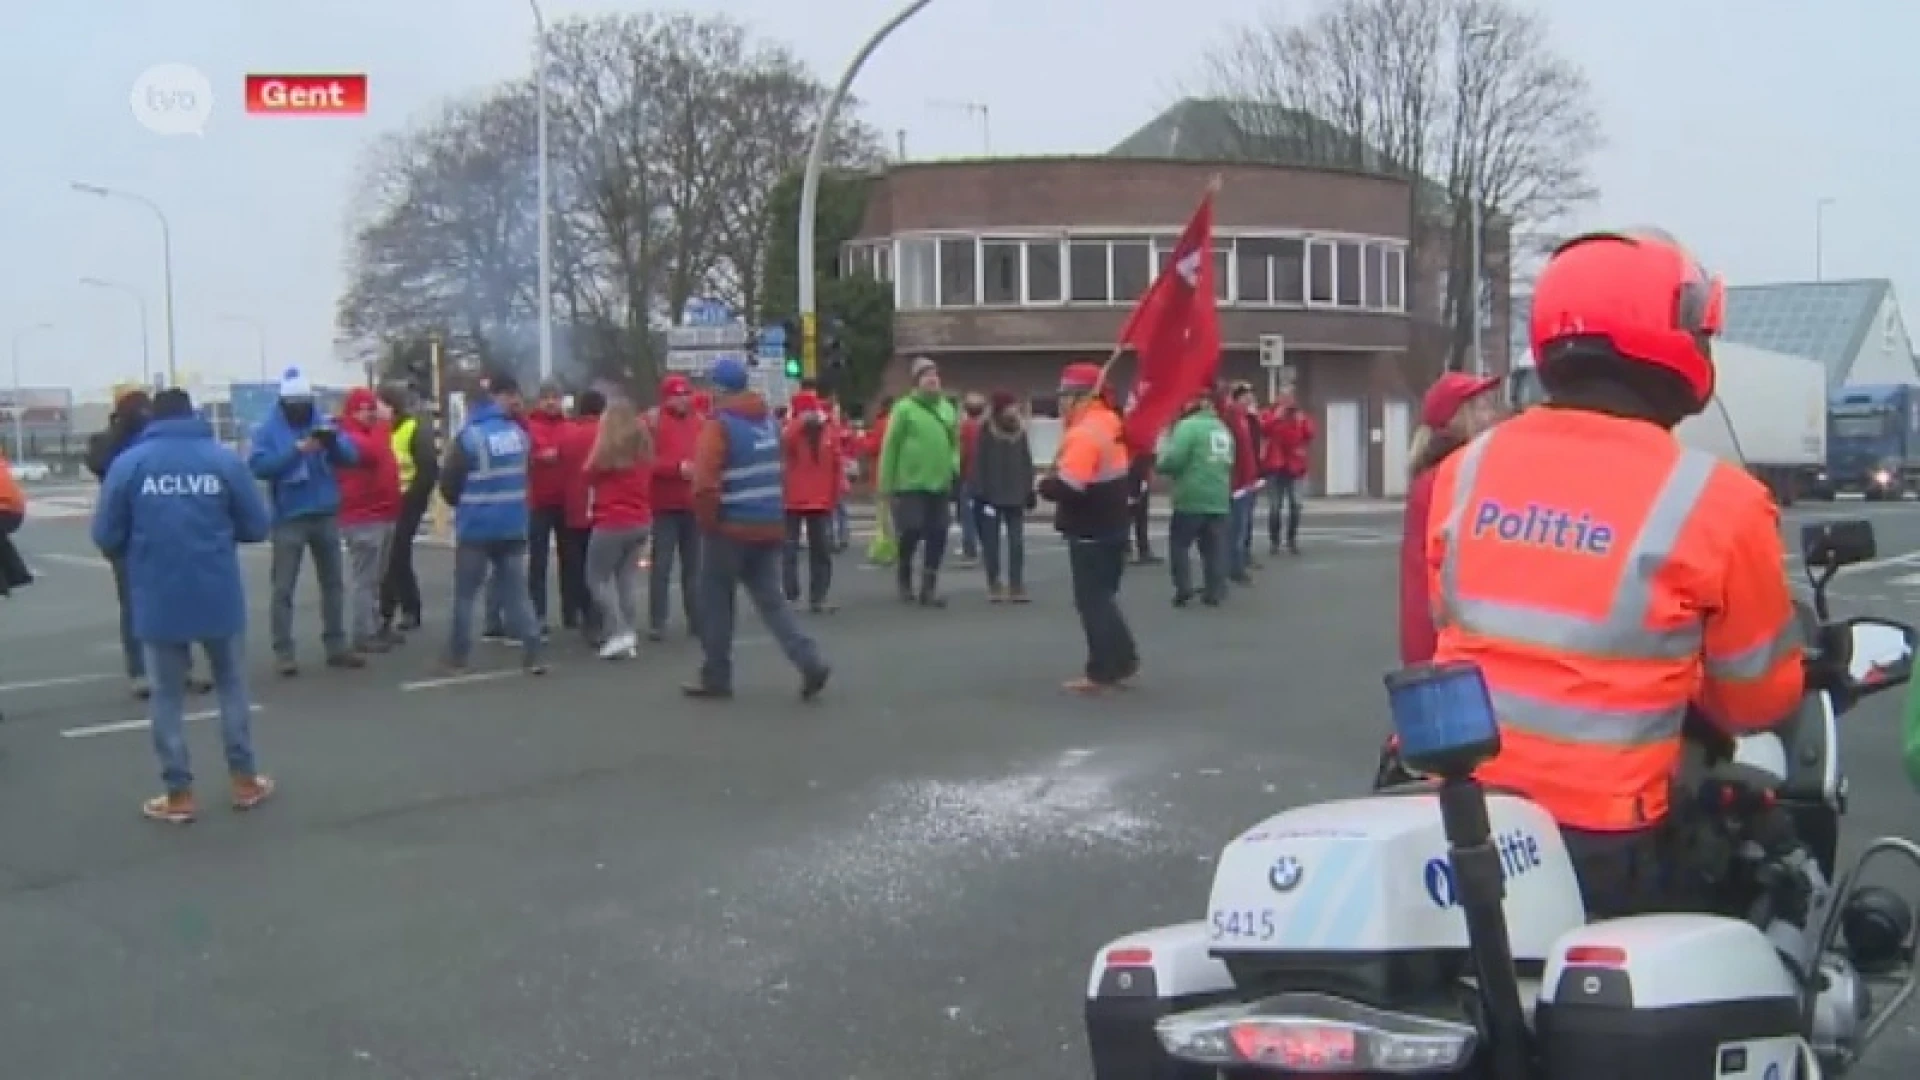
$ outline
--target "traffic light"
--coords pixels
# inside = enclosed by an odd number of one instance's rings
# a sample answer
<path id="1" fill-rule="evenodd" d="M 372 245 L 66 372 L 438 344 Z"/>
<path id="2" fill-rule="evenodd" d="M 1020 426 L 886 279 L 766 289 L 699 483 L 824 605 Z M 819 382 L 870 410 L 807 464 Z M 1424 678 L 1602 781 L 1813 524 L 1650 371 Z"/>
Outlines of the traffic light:
<path id="1" fill-rule="evenodd" d="M 744 347 L 747 366 L 751 369 L 759 367 L 760 359 L 759 352 L 760 334 L 757 329 L 748 329 Z"/>
<path id="2" fill-rule="evenodd" d="M 827 319 L 821 343 L 821 354 L 829 368 L 840 368 L 845 366 L 844 343 L 845 321 L 837 317 Z"/>
<path id="3" fill-rule="evenodd" d="M 803 329 L 800 320 L 791 318 L 782 322 L 785 354 L 784 375 L 790 379 L 798 379 L 804 376 L 804 346 Z"/>
<path id="4" fill-rule="evenodd" d="M 789 356 L 784 360 L 784 376 L 790 379 L 800 379 L 803 375 L 803 362 L 798 358 Z"/>

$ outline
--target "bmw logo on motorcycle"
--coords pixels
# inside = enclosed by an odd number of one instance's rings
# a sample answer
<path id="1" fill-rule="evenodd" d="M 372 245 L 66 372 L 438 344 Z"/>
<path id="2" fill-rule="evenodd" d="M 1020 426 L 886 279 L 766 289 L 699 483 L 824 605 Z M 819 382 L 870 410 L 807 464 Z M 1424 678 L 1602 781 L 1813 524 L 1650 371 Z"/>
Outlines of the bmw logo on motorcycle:
<path id="1" fill-rule="evenodd" d="M 1281 856 L 1272 865 L 1268 874 L 1268 880 L 1271 887 L 1275 892 L 1285 893 L 1294 889 L 1302 879 L 1304 871 L 1299 860 L 1291 856 Z"/>

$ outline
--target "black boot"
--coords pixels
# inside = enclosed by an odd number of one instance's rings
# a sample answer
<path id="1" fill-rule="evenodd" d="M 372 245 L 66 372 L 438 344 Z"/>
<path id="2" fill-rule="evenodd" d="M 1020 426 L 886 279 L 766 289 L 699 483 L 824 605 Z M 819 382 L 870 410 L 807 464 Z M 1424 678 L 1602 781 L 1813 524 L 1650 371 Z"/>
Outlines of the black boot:
<path id="1" fill-rule="evenodd" d="M 914 593 L 912 581 L 912 565 L 903 555 L 896 564 L 896 590 L 898 598 L 904 603 L 914 603 L 916 598 Z"/>
<path id="2" fill-rule="evenodd" d="M 938 580 L 938 574 L 934 571 L 925 571 L 921 576 L 921 582 L 918 597 L 918 602 L 922 607 L 937 608 L 943 608 L 947 605 L 945 598 L 939 594 L 937 586 Z"/>

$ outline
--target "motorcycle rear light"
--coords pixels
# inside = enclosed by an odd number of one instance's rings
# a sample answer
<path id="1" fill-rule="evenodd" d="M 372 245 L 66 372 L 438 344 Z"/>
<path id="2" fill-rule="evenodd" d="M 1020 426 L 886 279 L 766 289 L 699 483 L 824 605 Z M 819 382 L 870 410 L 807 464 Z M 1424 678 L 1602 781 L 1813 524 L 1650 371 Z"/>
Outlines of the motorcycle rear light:
<path id="1" fill-rule="evenodd" d="M 1123 948 L 1108 951 L 1105 958 L 1105 967 L 1131 967 L 1150 966 L 1153 961 L 1153 953 L 1149 948 Z"/>
<path id="2" fill-rule="evenodd" d="M 1166 1016 L 1156 1023 L 1156 1034 L 1167 1053 L 1177 1059 L 1220 1069 L 1253 1069 L 1278 1073 L 1335 1075 L 1359 1073 L 1417 1075 L 1455 1072 L 1471 1061 L 1478 1035 L 1470 1025 L 1378 1009 L 1320 994 L 1284 994 L 1249 1004 L 1225 1005 Z"/>
<path id="3" fill-rule="evenodd" d="M 1574 946 L 1567 949 L 1564 958 L 1564 963 L 1568 966 L 1576 966 L 1618 968 L 1626 967 L 1628 958 L 1624 949 L 1611 946 Z"/>

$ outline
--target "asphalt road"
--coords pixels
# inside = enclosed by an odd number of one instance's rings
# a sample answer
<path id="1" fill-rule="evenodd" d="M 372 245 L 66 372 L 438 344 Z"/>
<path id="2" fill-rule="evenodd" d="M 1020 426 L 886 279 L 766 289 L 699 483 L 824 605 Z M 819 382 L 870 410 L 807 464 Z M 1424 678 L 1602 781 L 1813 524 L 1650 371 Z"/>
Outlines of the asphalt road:
<path id="1" fill-rule="evenodd" d="M 512 649 L 481 653 L 503 670 L 454 683 L 430 679 L 451 560 L 425 551 L 430 631 L 366 670 L 274 679 L 256 648 L 257 748 L 283 793 L 254 816 L 209 809 L 191 829 L 146 824 L 135 809 L 157 782 L 139 711 L 117 679 L 111 582 L 75 521 L 28 525 L 22 542 L 44 579 L 0 606 L 0 970 L 10 972 L 0 1011 L 8 1075 L 72 1078 L 719 1078 L 1061 1078 L 1087 1075 L 1078 1010 L 1092 950 L 1121 931 L 1198 915 L 1213 854 L 1232 833 L 1279 807 L 1361 790 L 1384 726 L 1379 676 L 1393 656 L 1393 518 L 1323 518 L 1301 558 L 1275 560 L 1223 610 L 1172 610 L 1161 571 L 1130 574 L 1126 594 L 1147 663 L 1137 691 L 1089 702 L 1057 690 L 1080 659 L 1059 550 L 1035 532 L 1029 608 L 989 607 L 976 574 L 951 573 L 948 611 L 903 610 L 887 598 L 889 576 L 840 562 L 839 614 L 810 618 L 836 669 L 820 704 L 795 702 L 796 679 L 749 616 L 733 703 L 689 704 L 676 691 L 695 663 L 691 644 L 673 639 L 628 664 L 603 664 L 568 644 L 545 680 L 517 676 Z M 1851 836 L 1911 826 L 1914 796 L 1898 768 L 1895 703 L 1877 700 L 1845 721 L 1854 799 Z M 1919 617 L 1920 508 L 1839 505 L 1788 516 L 1868 514 L 1890 561 L 1847 575 L 1839 609 Z M 1920 1036 L 1904 1021 L 1860 1075 L 1892 1078 L 1920 1052 Z M 194 728 L 199 763 L 216 776 L 218 745 L 207 720 Z M 299 614 L 303 648 L 317 661 L 317 615 Z"/>

